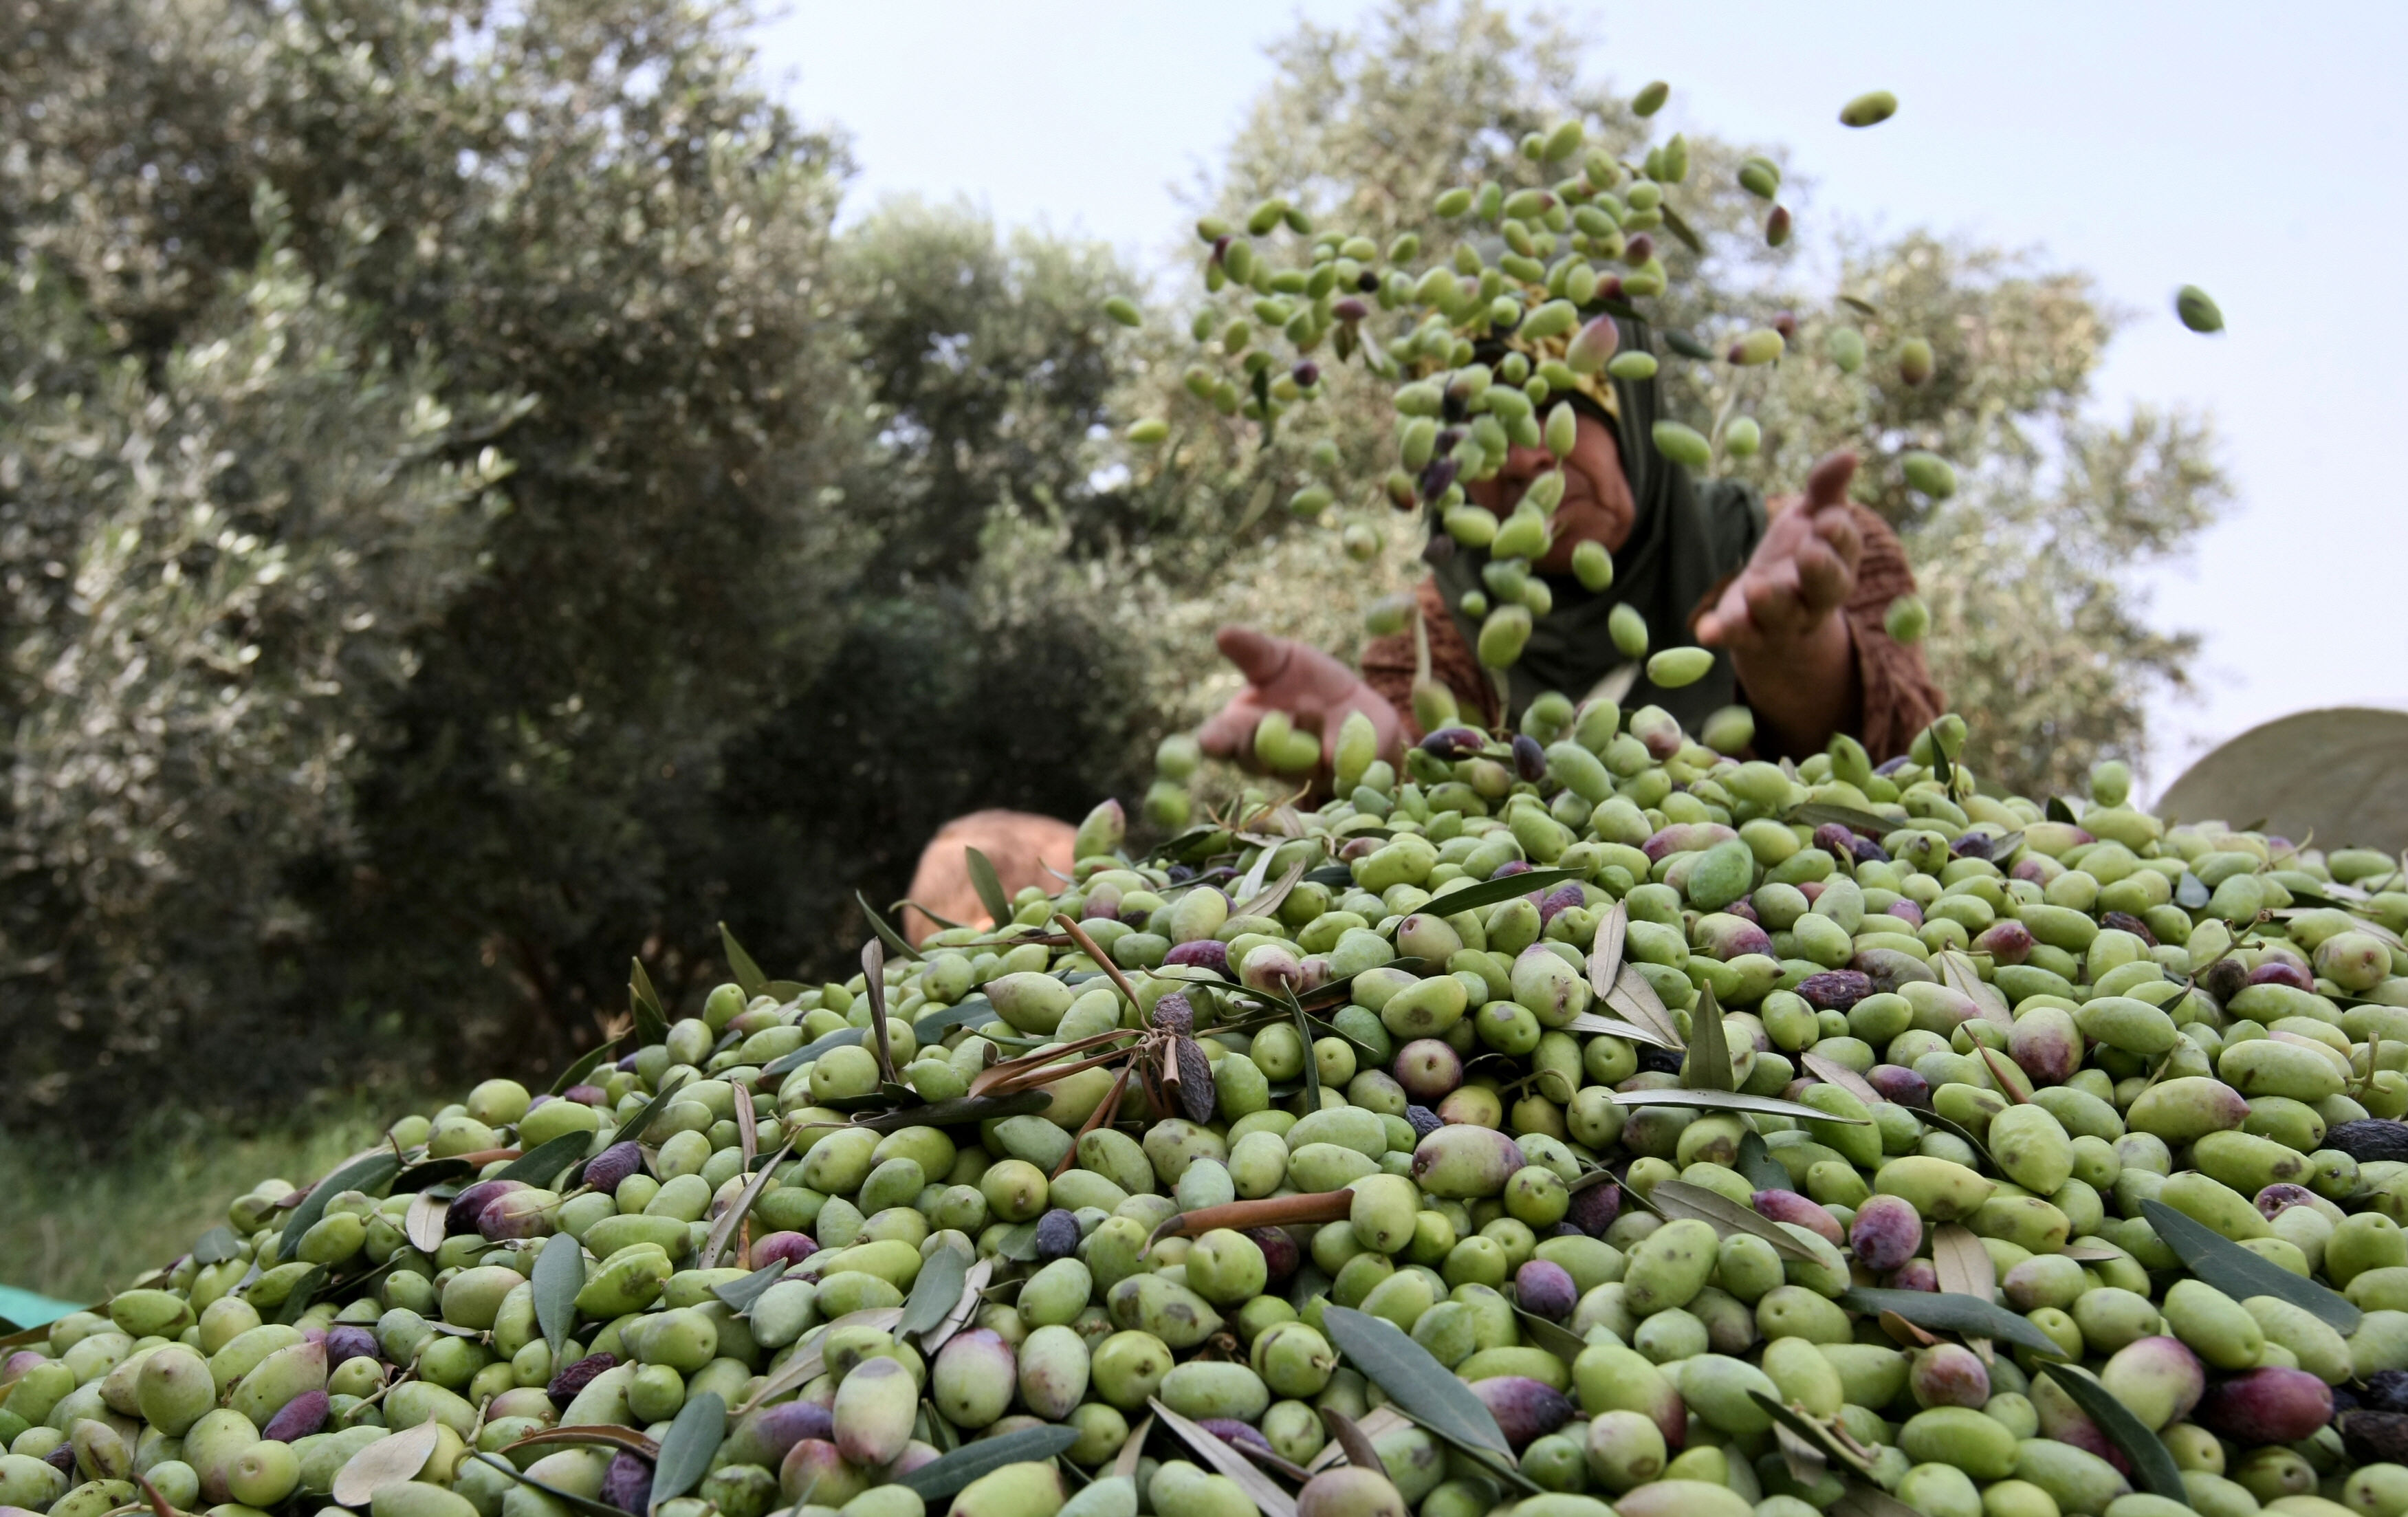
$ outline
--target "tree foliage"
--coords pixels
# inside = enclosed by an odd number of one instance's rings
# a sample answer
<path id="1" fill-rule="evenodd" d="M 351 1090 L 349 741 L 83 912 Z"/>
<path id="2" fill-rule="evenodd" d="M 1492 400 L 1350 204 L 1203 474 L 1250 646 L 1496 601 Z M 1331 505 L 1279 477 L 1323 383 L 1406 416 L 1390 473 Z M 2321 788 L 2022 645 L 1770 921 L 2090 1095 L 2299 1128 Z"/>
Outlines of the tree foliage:
<path id="1" fill-rule="evenodd" d="M 1380 389 L 1347 372 L 1270 442 L 1184 397 L 1189 307 L 1172 301 L 1129 335 L 1097 309 L 1143 282 L 1107 250 L 906 200 L 834 226 L 849 166 L 840 138 L 803 127 L 753 81 L 738 0 L 23 0 L 0 46 L 0 702 L 8 722 L 0 882 L 0 1123 L 78 1123 L 93 1138 L 157 1097 L 253 1115 L 395 1065 L 540 1070 L 622 1007 L 631 946 L 672 998 L 695 999 L 715 977 L 722 918 L 778 974 L 840 975 L 863 934 L 854 892 L 882 905 L 903 891 L 920 838 L 959 810 L 1001 804 L 1076 816 L 1098 793 L 1132 793 L 1154 738 L 1226 695 L 1209 632 L 1238 619 L 1352 652 L 1367 602 L 1410 584 L 1420 529 L 1384 503 L 1392 423 Z M 1878 314 L 1852 314 L 1751 234 L 1761 208 L 1730 185 L 1741 145 L 1697 140 L 1682 214 L 1716 238 L 1707 300 L 1670 314 L 1711 336 L 1721 312 L 1798 310 L 1805 353 L 1835 320 L 1859 323 L 1877 353 L 1912 330 L 1941 351 L 1931 385 L 1845 388 L 1802 359 L 1748 381 L 1767 451 L 1744 468 L 1776 488 L 1842 440 L 1869 452 L 1864 495 L 1906 532 L 1934 608 L 1933 655 L 1974 722 L 1977 763 L 2018 787 L 2057 783 L 2100 754 L 2141 751 L 2152 682 L 2178 681 L 2188 643 L 2151 628 L 2128 583 L 2133 561 L 2179 551 L 2222 495 L 2199 422 L 2142 411 L 2101 422 L 2086 387 L 2115 321 L 2078 276 L 1920 236 L 1848 247 L 1839 285 Z M 1521 134 L 1576 111 L 1626 157 L 1644 132 L 1559 33 L 1471 4 L 1395 0 L 1356 31 L 1300 27 L 1197 208 L 1229 210 L 1274 190 L 1381 237 L 1423 231 L 1438 189 L 1494 173 Z M 1338 519 L 1375 529 L 1366 564 L 1286 510 L 1297 485 L 1335 470 Z M 1916 446 L 1956 458 L 1965 488 L 1938 505 L 1904 494 L 1893 461 Z M 1710 424 L 1727 372 L 1676 365 L 1678 404 Z M 1168 446 L 1132 451 L 1119 427 L 1154 413 L 1175 419 Z"/>

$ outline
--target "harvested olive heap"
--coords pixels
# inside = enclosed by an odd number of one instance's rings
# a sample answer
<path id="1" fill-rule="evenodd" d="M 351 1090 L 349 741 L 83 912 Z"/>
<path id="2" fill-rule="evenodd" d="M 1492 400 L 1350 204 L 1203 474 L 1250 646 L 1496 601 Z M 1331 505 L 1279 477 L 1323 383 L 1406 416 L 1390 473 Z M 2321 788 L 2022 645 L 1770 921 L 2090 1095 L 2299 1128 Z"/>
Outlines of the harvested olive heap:
<path id="1" fill-rule="evenodd" d="M 668 1023 L 638 966 L 631 1035 L 568 1069 L 547 1096 L 495 1079 L 305 1188 L 266 1181 L 170 1267 L 9 1348 L 0 1376 L 0 1507 L 52 1513 L 367 1510 L 377 1517 L 557 1517 L 583 1513 L 1003 1517 L 1744 1517 L 1913 1510 L 1950 1517 L 2407 1510 L 2408 1334 L 2408 962 L 2401 862 L 2131 809 L 2121 766 L 2104 766 L 2080 807 L 1978 794 L 1947 718 L 1879 772 L 1848 738 L 1794 770 L 1703 748 L 1658 711 L 1546 698 L 1511 738 L 1446 728 L 1390 766 L 1346 734 L 1337 798 L 1314 811 L 1258 794 L 1133 858 L 1109 802 L 1082 827 L 1074 884 L 1009 899 L 972 857 L 999 929 L 946 928 L 912 949 L 882 920 L 850 984 L 767 982 L 739 947 L 700 1016 Z"/>

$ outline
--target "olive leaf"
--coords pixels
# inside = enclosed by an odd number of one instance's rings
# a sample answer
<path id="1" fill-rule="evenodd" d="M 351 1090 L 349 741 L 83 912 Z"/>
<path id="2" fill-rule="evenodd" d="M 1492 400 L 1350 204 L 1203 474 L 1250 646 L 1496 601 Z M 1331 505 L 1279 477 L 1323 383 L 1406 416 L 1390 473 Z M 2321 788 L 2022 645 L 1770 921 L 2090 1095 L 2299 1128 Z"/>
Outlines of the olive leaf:
<path id="1" fill-rule="evenodd" d="M 896 1331 L 898 1335 L 917 1334 L 939 1324 L 958 1302 L 969 1263 L 957 1249 L 943 1247 L 934 1251 L 918 1272 Z"/>
<path id="2" fill-rule="evenodd" d="M 665 1041 L 668 1025 L 665 1008 L 639 959 L 631 959 L 630 984 L 630 1005 L 638 1044 L 647 1046 Z"/>
<path id="3" fill-rule="evenodd" d="M 1961 1294 L 1855 1287 L 1839 1296 L 1842 1305 L 1870 1316 L 1890 1310 L 1915 1326 L 1966 1336 L 2002 1338 L 2053 1358 L 2063 1357 L 2063 1348 L 2025 1317 L 1987 1300 Z"/>
<path id="4" fill-rule="evenodd" d="M 802 1047 L 773 1060 L 762 1068 L 760 1078 L 767 1080 L 781 1077 L 836 1048 L 859 1044 L 867 1035 L 867 1028 L 845 1027 L 829 1033 Z"/>
<path id="5" fill-rule="evenodd" d="M 1799 1055 L 1800 1065 L 1818 1079 L 1847 1091 L 1869 1107 L 1883 1104 L 1886 1099 L 1860 1075 L 1828 1056 L 1808 1049 Z"/>
<path id="6" fill-rule="evenodd" d="M 982 1294 L 996 1269 L 993 1259 L 982 1259 L 969 1267 L 962 1282 L 959 1298 L 935 1326 L 923 1332 L 919 1339 L 919 1347 L 924 1355 L 932 1356 L 973 1318 L 982 1302 Z"/>
<path id="7" fill-rule="evenodd" d="M 943 1126 L 961 1125 L 1041 1110 L 1052 1103 L 1052 1095 L 1044 1090 L 1027 1090 L 998 1096 L 981 1095 L 950 1098 L 903 1109 L 881 1112 L 854 1119 L 851 1125 L 880 1132 L 889 1132 L 904 1126 Z"/>
<path id="8" fill-rule="evenodd" d="M 915 961 L 921 960 L 924 956 L 910 945 L 907 939 L 876 910 L 860 892 L 855 891 L 855 899 L 876 935 L 890 951 Z"/>
<path id="9" fill-rule="evenodd" d="M 992 863 L 980 849 L 965 845 L 966 869 L 974 890 L 995 926 L 1006 925 L 1012 920 L 1013 912 L 1010 899 Z"/>
<path id="10" fill-rule="evenodd" d="M 1148 1404 L 1156 1417 L 1219 1473 L 1239 1486 L 1266 1517 L 1296 1517 L 1296 1501 L 1229 1443 L 1165 1406 L 1157 1397 L 1148 1397 Z"/>
<path id="11" fill-rule="evenodd" d="M 582 1082 L 609 1057 L 615 1043 L 605 1041 L 583 1054 L 564 1070 L 550 1089 L 550 1094 L 556 1097 L 563 1095 L 566 1091 Z"/>
<path id="12" fill-rule="evenodd" d="M 1525 1338 L 1531 1344 L 1555 1354 L 1569 1365 L 1588 1347 L 1584 1339 L 1556 1323 L 1521 1309 L 1515 1309 L 1518 1326 Z"/>
<path id="13" fill-rule="evenodd" d="M 722 938 L 724 954 L 732 976 L 749 1002 L 767 983 L 767 977 L 736 938 L 726 923 L 723 921 L 718 923 Z"/>
<path id="14" fill-rule="evenodd" d="M 1736 1156 L 1736 1168 L 1757 1190 L 1797 1191 L 1797 1186 L 1787 1169 L 1772 1157 L 1761 1136 L 1752 1130 L 1742 1134 Z"/>
<path id="15" fill-rule="evenodd" d="M 652 1494 L 653 1507 L 685 1494 L 702 1480 L 728 1428 L 724 1399 L 717 1392 L 705 1392 L 687 1400 L 660 1441 L 660 1453 L 655 1464 Z"/>
<path id="16" fill-rule="evenodd" d="M 612 1141 L 632 1140 L 640 1141 L 644 1134 L 666 1108 L 676 1093 L 682 1088 L 691 1077 L 681 1071 L 665 1080 L 663 1086 L 628 1122 L 618 1126 Z"/>
<path id="17" fill-rule="evenodd" d="M 1812 1264 L 1823 1256 L 1774 1222 L 1733 1200 L 1705 1187 L 1684 1181 L 1668 1180 L 1656 1183 L 1646 1195 L 1652 1208 L 1670 1220 L 1693 1219 L 1708 1223 L 1721 1238 L 1744 1233 L 1761 1239 L 1784 1255 Z"/>
<path id="18" fill-rule="evenodd" d="M 1671 1048 L 1677 1046 L 1667 1040 L 1656 1029 L 1591 1012 L 1577 1013 L 1564 1026 L 1564 1030 L 1579 1033 L 1612 1036 L 1657 1047 Z"/>
<path id="19" fill-rule="evenodd" d="M 538 1328 L 556 1357 L 577 1316 L 575 1302 L 588 1277 L 583 1251 L 577 1238 L 563 1233 L 552 1235 L 538 1255 L 529 1278 Z"/>
<path id="20" fill-rule="evenodd" d="M 1616 900 L 1597 925 L 1587 966 L 1593 993 L 1599 1003 L 1603 1003 L 1612 990 L 1620 973 L 1627 929 L 1627 909 L 1626 901 Z"/>
<path id="21" fill-rule="evenodd" d="M 2364 1313 L 2345 1297 L 2231 1241 L 2161 1200 L 2143 1201 L 2143 1213 L 2152 1228 L 2181 1258 L 2195 1276 L 2238 1301 L 2256 1295 L 2271 1295 L 2311 1312 L 2344 1335 L 2356 1332 Z"/>
<path id="22" fill-rule="evenodd" d="M 1751 1388 L 1748 1394 L 1776 1423 L 1812 1447 L 1827 1461 L 1842 1464 L 1861 1473 L 1870 1472 L 1870 1462 L 1821 1421 L 1758 1390 Z"/>
<path id="23" fill-rule="evenodd" d="M 2200 878 L 2186 870 L 2174 887 L 2174 904 L 2188 911 L 2198 911 L 2205 909 L 2210 903 L 2211 894 Z"/>
<path id="24" fill-rule="evenodd" d="M 713 1295 L 738 1315 L 745 1314 L 769 1288 L 781 1281 L 791 1262 L 780 1258 L 756 1269 L 743 1279 L 713 1287 Z"/>
<path id="25" fill-rule="evenodd" d="M 873 1036 L 876 1060 L 884 1083 L 893 1084 L 897 1079 L 889 1039 L 884 977 L 885 957 L 882 944 L 874 938 L 863 946 L 860 956 L 865 983 L 865 994 L 869 1005 L 869 1028 Z"/>
<path id="26" fill-rule="evenodd" d="M 521 1181 L 531 1186 L 547 1188 L 570 1166 L 585 1156 L 593 1142 L 593 1134 L 589 1132 L 573 1132 L 558 1136 L 522 1154 L 495 1174 L 494 1179 Z"/>
<path id="27" fill-rule="evenodd" d="M 1320 1411 L 1320 1418 L 1326 1430 L 1352 1466 L 1384 1475 L 1384 1467 L 1370 1439 L 1357 1424 L 1335 1407 L 1323 1407 Z"/>
<path id="28" fill-rule="evenodd" d="M 652 1438 L 633 1428 L 613 1424 L 570 1424 L 540 1428 L 491 1452 L 504 1454 L 516 1448 L 562 1445 L 608 1447 L 637 1454 L 649 1462 L 658 1459 L 659 1444 Z"/>
<path id="29" fill-rule="evenodd" d="M 1015 1463 L 1049 1461 L 1077 1442 L 1080 1435 L 1075 1428 L 1051 1424 L 979 1439 L 917 1467 L 896 1481 L 932 1504 L 961 1490 L 982 1476 Z"/>
<path id="30" fill-rule="evenodd" d="M 1272 916 L 1305 876 L 1307 861 L 1299 859 L 1272 885 L 1230 909 L 1230 916 Z"/>
<path id="31" fill-rule="evenodd" d="M 1985 1301 L 1996 1300 L 1997 1279 L 1995 1263 L 1979 1238 L 1960 1224 L 1945 1224 L 1931 1229 L 1930 1247 L 1936 1279 L 1942 1292 L 1959 1294 Z M 1992 1346 L 1986 1336 L 1969 1337 L 1968 1343 L 1987 1363 Z"/>
<path id="32" fill-rule="evenodd" d="M 1866 1125 L 1871 1119 L 1837 1116 L 1797 1102 L 1738 1092 L 1672 1088 L 1654 1088 L 1630 1091 L 1611 1091 L 1606 1098 L 1617 1105 L 1688 1107 L 1783 1116 L 1799 1120 Z"/>
<path id="33" fill-rule="evenodd" d="M 1690 1043 L 1678 1077 L 1684 1089 L 1731 1092 L 1737 1087 L 1721 1014 L 1711 986 L 1699 986 L 1698 1004 L 1692 1015 Z"/>
<path id="34" fill-rule="evenodd" d="M 347 1191 L 376 1192 L 388 1184 L 400 1173 L 401 1160 L 391 1149 L 379 1149 L 353 1158 L 321 1180 L 293 1209 L 280 1235 L 278 1252 L 279 1260 L 290 1260 L 295 1253 L 305 1234 L 322 1218 L 327 1207 L 337 1195 Z"/>
<path id="35" fill-rule="evenodd" d="M 1874 1485 L 1863 1481 L 1852 1481 L 1847 1482 L 1842 1496 L 1828 1510 L 1835 1517 L 1924 1517 L 1919 1510 Z"/>
<path id="36" fill-rule="evenodd" d="M 1488 1407 L 1427 1351 L 1389 1322 L 1352 1309 L 1331 1306 L 1323 1310 L 1325 1332 L 1334 1345 L 1398 1407 L 1441 1436 L 1512 1461 L 1514 1456 Z"/>
<path id="37" fill-rule="evenodd" d="M 470 1456 L 494 1468 L 514 1481 L 549 1496 L 585 1517 L 636 1517 L 605 1502 L 569 1491 L 520 1470 L 507 1460 L 491 1453 L 479 1452 Z M 369 1446 L 373 1449 L 392 1440 L 386 1439 Z M 432 1427 L 439 1424 L 430 1423 L 420 1425 Z"/>
<path id="38" fill-rule="evenodd" d="M 240 1241 L 229 1227 L 222 1224 L 208 1229 L 194 1245 L 190 1253 L 194 1263 L 201 1266 L 213 1265 L 236 1257 L 239 1251 Z"/>
<path id="39" fill-rule="evenodd" d="M 2170 1449 L 2116 1397 L 2084 1374 L 2053 1365 L 2040 1372 L 2058 1386 L 2128 1459 L 2137 1483 L 2147 1493 L 2188 1505 L 2190 1498 Z"/>
<path id="40" fill-rule="evenodd" d="M 1899 823 L 1886 817 L 1858 809 L 1831 803 L 1811 802 L 1793 809 L 1784 815 L 1784 822 L 1814 827 L 1828 824 L 1836 824 L 1865 837 L 1878 838 L 1896 829 Z"/>
<path id="41" fill-rule="evenodd" d="M 2005 1020 L 2010 1013 L 2003 995 L 1995 986 L 1981 978 L 1978 967 L 1969 954 L 1959 950 L 1945 949 L 1936 955 L 1943 983 L 1966 995 L 1981 1008 L 1987 1018 L 1995 1022 Z"/>
<path id="42" fill-rule="evenodd" d="M 1425 904 L 1423 909 L 1438 915 L 1448 916 L 1498 904 L 1584 878 L 1579 871 L 1567 869 L 1536 869 L 1500 876 L 1456 890 L 1442 892 Z"/>
<path id="43" fill-rule="evenodd" d="M 432 1254 L 440 1249 L 447 1233 L 446 1221 L 450 1198 L 431 1190 L 418 1194 L 405 1213 L 402 1230 L 409 1242 L 423 1253 Z"/>
<path id="44" fill-rule="evenodd" d="M 983 995 L 973 995 L 955 1005 L 925 1014 L 913 1023 L 914 1040 L 923 1048 L 929 1047 L 956 1026 L 980 1024 L 1000 1020 L 990 1000 Z"/>
<path id="45" fill-rule="evenodd" d="M 1685 331 L 1668 327 L 1659 329 L 1659 335 L 1667 348 L 1678 354 L 1698 361 L 1713 361 L 1716 356 L 1713 351 Z M 1695 250 L 1701 250 L 1693 234 L 1683 222 L 1676 226 L 1678 220 L 1670 209 L 1659 206 L 1659 212 L 1665 219 L 1665 224 Z"/>
<path id="46" fill-rule="evenodd" d="M 328 1267 L 323 1265 L 312 1265 L 292 1286 L 288 1294 L 268 1317 L 269 1322 L 288 1325 L 297 1323 L 318 1292 L 323 1289 L 331 1277 Z"/>
<path id="47" fill-rule="evenodd" d="M 1607 1004 L 1633 1023 L 1657 1030 L 1656 1045 L 1678 1051 L 1685 1046 L 1672 1017 L 1652 984 L 1627 962 L 1622 965 L 1606 997 Z"/>
<path id="48" fill-rule="evenodd" d="M 698 1260 L 698 1267 L 705 1269 L 718 1267 L 721 1255 L 734 1238 L 746 1215 L 775 1177 L 777 1163 L 793 1149 L 794 1138 L 789 1138 L 758 1170 L 734 1201 L 716 1221 L 708 1236 Z"/>
<path id="49" fill-rule="evenodd" d="M 331 1492 L 336 1504 L 365 1510 L 379 1489 L 413 1480 L 435 1451 L 440 1436 L 440 1425 L 431 1421 L 369 1443 L 348 1460 L 336 1474 Z"/>

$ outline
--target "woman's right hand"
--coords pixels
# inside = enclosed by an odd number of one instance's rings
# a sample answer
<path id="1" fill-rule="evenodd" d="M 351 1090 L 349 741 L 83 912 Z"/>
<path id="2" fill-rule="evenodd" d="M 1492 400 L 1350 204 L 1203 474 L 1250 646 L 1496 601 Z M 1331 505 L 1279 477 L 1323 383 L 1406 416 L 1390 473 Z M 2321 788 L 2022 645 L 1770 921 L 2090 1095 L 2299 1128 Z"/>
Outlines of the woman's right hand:
<path id="1" fill-rule="evenodd" d="M 1319 736 L 1324 775 L 1334 769 L 1336 745 L 1340 727 L 1352 712 L 1361 710 L 1372 723 L 1380 756 L 1392 762 L 1398 757 L 1402 729 L 1395 708 L 1345 665 L 1324 651 L 1293 640 L 1269 637 L 1246 626 L 1228 626 L 1216 633 L 1216 646 L 1246 677 L 1248 686 L 1202 726 L 1197 739 L 1206 752 L 1258 769 L 1254 735 L 1263 717 L 1272 710 L 1284 711 L 1297 728 Z"/>

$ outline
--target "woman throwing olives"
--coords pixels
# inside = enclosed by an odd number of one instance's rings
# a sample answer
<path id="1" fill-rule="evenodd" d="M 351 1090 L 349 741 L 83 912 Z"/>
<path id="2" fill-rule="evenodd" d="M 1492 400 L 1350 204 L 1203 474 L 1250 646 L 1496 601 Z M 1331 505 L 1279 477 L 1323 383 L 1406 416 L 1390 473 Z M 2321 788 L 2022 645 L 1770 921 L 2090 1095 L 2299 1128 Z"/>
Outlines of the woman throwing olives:
<path id="1" fill-rule="evenodd" d="M 1474 654 L 1480 623 L 1464 601 L 1483 589 L 1487 550 L 1461 548 L 1432 523 L 1432 570 L 1415 594 L 1433 679 L 1445 685 L 1467 720 L 1489 728 L 1512 723 L 1540 693 L 1664 707 L 1694 736 L 1713 711 L 1737 702 L 1752 708 L 1759 756 L 1804 758 L 1842 732 L 1857 737 L 1876 762 L 1897 754 L 1945 708 L 1918 648 L 1898 642 L 1884 629 L 1885 608 L 1915 587 L 1899 540 L 1876 514 L 1846 499 L 1856 458 L 1835 452 L 1814 467 L 1804 494 L 1766 504 L 1752 487 L 1727 480 L 1698 481 L 1652 445 L 1652 427 L 1663 411 L 1658 380 L 1584 375 L 1569 397 L 1578 422 L 1547 551 L 1530 565 L 1554 597 L 1506 676 L 1505 700 Z M 1208 753 L 1247 760 L 1257 723 L 1274 708 L 1322 737 L 1326 766 L 1340 723 L 1354 709 L 1370 718 L 1386 756 L 1420 736 L 1410 695 L 1420 662 L 1412 631 L 1371 641 L 1357 671 L 1304 644 L 1236 626 L 1222 629 L 1217 643 L 1249 682 L 1197 735 Z M 1643 620 L 1651 650 L 1695 645 L 1713 651 L 1710 671 L 1678 689 L 1656 688 L 1608 626 L 1623 606 Z M 1494 475 L 1464 484 L 1469 501 L 1502 518 L 1557 460 L 1545 447 L 1513 447 Z M 1593 541 L 1612 554 L 1612 582 L 1593 592 L 1570 572 L 1575 551 Z M 1621 322 L 1621 347 L 1644 345 L 1643 324 Z"/>

